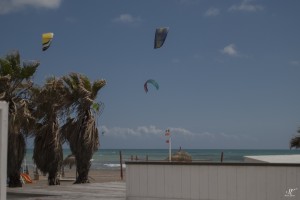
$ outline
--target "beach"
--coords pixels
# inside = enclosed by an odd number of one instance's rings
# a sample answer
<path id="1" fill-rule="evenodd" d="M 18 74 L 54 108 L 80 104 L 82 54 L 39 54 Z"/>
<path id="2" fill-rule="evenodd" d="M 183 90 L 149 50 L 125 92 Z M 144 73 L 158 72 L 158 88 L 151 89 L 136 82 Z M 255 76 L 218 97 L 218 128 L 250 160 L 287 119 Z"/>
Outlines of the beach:
<path id="1" fill-rule="evenodd" d="M 123 150 L 123 180 L 121 180 L 120 173 L 120 169 L 119 150 L 113 149 L 109 149 L 96 152 L 93 157 L 91 167 L 89 173 L 89 184 L 74 184 L 76 175 L 76 170 L 75 165 L 70 169 L 68 165 L 64 167 L 64 176 L 61 176 L 60 180 L 60 185 L 52 186 L 48 186 L 47 175 L 43 176 L 40 172 L 37 180 L 34 179 L 34 172 L 35 166 L 32 160 L 32 150 L 28 150 L 26 156 L 26 162 L 23 162 L 23 170 L 28 165 L 29 175 L 33 181 L 33 183 L 24 184 L 22 188 L 7 188 L 7 199 L 20 199 L 24 200 L 51 199 L 95 199 L 99 200 L 118 199 L 126 199 L 126 177 L 125 168 L 129 168 L 124 162 L 131 159 L 131 157 L 138 158 L 137 161 L 144 161 L 147 156 L 149 158 L 149 162 L 154 161 L 165 160 L 168 152 L 164 149 L 145 149 Z M 224 152 L 224 162 L 242 163 L 245 155 L 286 155 L 299 154 L 299 150 L 254 150 L 228 149 L 224 150 L 218 149 L 188 149 L 187 151 L 192 157 L 195 162 L 206 160 L 213 162 L 220 162 L 221 153 Z M 67 149 L 63 151 L 65 156 L 70 154 L 70 150 Z M 172 153 L 178 151 L 174 149 Z M 218 173 L 213 173 L 213 177 Z M 134 185 L 139 185 L 136 181 Z M 198 187 L 196 183 L 193 185 Z M 129 181 L 131 179 L 127 177 Z"/>
<path id="2" fill-rule="evenodd" d="M 89 172 L 89 179 L 90 183 L 95 183 L 116 182 L 125 182 L 125 169 L 123 169 L 123 179 L 122 181 L 120 173 L 121 175 L 120 169 L 91 169 Z M 23 187 L 45 186 L 49 185 L 47 181 L 48 177 L 49 176 L 43 176 L 40 172 L 38 180 L 34 180 L 34 176 L 33 171 L 29 171 L 29 175 L 33 182 L 34 183 L 27 183 L 23 184 Z M 75 181 L 76 172 L 74 167 L 70 169 L 65 168 L 65 174 L 63 178 L 61 175 L 61 177 L 60 185 L 72 185 Z"/>

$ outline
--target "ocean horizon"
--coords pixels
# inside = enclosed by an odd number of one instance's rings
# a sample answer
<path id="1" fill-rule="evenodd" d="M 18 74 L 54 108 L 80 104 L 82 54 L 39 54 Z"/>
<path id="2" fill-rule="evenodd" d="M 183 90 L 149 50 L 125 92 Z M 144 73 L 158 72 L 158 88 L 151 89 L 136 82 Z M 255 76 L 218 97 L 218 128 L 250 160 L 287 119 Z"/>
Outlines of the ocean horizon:
<path id="1" fill-rule="evenodd" d="M 169 152 L 168 149 L 100 149 L 96 152 L 95 152 L 91 161 L 91 169 L 107 169 L 114 170 L 120 168 L 120 152 L 121 150 L 123 163 L 132 159 L 145 160 L 147 157 L 149 161 L 153 161 L 166 160 Z M 193 161 L 209 161 L 216 162 L 220 161 L 222 152 L 223 152 L 223 162 L 244 162 L 244 156 L 267 155 L 287 155 L 300 154 L 300 150 L 295 149 L 289 150 L 291 149 L 182 149 L 191 155 Z M 34 166 L 34 163 L 32 159 L 33 153 L 33 148 L 27 149 L 25 158 L 22 166 L 28 165 L 29 170 L 33 170 Z M 63 157 L 65 158 L 72 153 L 70 149 L 63 149 Z M 172 149 L 172 154 L 177 152 L 179 149 Z M 127 167 L 124 164 L 123 167 Z"/>

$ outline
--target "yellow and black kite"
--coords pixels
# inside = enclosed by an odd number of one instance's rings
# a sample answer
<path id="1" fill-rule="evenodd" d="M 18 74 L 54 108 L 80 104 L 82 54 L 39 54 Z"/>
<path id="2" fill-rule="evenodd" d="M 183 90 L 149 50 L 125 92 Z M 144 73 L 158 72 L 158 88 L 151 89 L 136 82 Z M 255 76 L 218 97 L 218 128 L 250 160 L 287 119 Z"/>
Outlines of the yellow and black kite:
<path id="1" fill-rule="evenodd" d="M 54 36 L 54 34 L 52 33 L 46 33 L 42 34 L 42 49 L 43 51 L 47 50 L 50 46 L 53 38 Z"/>

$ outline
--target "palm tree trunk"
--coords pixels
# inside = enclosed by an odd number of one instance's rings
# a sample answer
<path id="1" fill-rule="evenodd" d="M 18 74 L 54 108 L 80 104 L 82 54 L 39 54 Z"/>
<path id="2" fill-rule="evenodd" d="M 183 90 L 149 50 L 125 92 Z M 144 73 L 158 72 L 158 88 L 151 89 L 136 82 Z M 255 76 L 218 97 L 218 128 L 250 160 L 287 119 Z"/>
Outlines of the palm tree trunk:
<path id="1" fill-rule="evenodd" d="M 22 183 L 20 179 L 20 171 L 23 159 L 25 155 L 25 140 L 23 135 L 21 134 L 9 133 L 8 138 L 8 161 L 7 172 L 9 180 L 9 187 L 22 187 Z"/>
<path id="2" fill-rule="evenodd" d="M 48 185 L 60 185 L 60 180 L 57 172 L 51 172 L 50 174 L 49 172 L 48 179 Z"/>
<path id="3" fill-rule="evenodd" d="M 76 178 L 76 182 L 75 180 L 74 184 L 90 183 L 88 179 L 88 175 L 91 164 L 90 161 L 90 157 L 92 156 L 86 156 L 88 154 L 85 154 L 81 152 L 81 155 L 76 155 L 76 160 L 80 160 L 83 162 L 77 162 L 76 167 L 76 168 L 78 175 Z M 82 159 L 82 154 L 83 155 L 87 157 L 83 158 Z"/>
<path id="4" fill-rule="evenodd" d="M 17 171 L 16 172 L 9 175 L 9 182 L 8 186 L 11 187 L 22 187 L 22 183 L 20 179 L 20 173 L 21 172 Z"/>

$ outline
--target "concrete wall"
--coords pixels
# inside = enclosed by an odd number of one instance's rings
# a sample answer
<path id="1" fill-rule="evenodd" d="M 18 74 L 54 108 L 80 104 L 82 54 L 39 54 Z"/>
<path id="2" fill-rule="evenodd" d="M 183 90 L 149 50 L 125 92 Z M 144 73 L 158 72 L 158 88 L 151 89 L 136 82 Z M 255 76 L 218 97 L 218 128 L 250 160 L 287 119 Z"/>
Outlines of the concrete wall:
<path id="1" fill-rule="evenodd" d="M 7 144 L 8 134 L 7 136 L 8 128 L 8 104 L 5 102 L 1 102 L 0 100 L 0 200 L 6 200 L 6 187 L 7 167 Z"/>
<path id="2" fill-rule="evenodd" d="M 246 164 L 242 163 L 228 163 L 224 164 L 218 163 L 193 163 L 187 164 L 173 163 L 157 163 L 145 162 L 141 163 L 135 162 L 126 162 L 126 194 L 127 200 L 172 200 L 176 199 L 219 200 L 269 200 L 296 199 L 300 200 L 300 164 L 282 164 L 275 164 L 257 163 L 259 164 L 250 163 Z M 295 189 L 294 191 L 288 190 Z"/>

